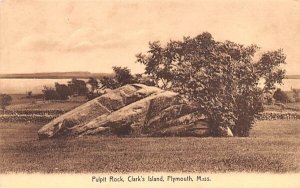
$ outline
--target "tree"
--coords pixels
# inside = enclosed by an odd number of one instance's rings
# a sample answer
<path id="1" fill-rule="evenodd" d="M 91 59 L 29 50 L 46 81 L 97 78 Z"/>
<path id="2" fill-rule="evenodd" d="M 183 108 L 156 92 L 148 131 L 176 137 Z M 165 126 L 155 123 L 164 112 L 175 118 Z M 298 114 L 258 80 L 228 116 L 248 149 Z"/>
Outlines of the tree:
<path id="1" fill-rule="evenodd" d="M 72 95 L 72 93 L 70 89 L 67 85 L 63 84 L 60 84 L 56 82 L 55 84 L 55 88 L 44 86 L 44 89 L 42 90 L 44 99 L 47 100 L 64 100 L 68 99 L 68 97 Z"/>
<path id="2" fill-rule="evenodd" d="M 276 101 L 284 103 L 290 102 L 290 100 L 287 94 L 279 88 L 274 92 L 273 97 Z"/>
<path id="3" fill-rule="evenodd" d="M 156 86 L 156 84 L 154 80 L 149 76 L 145 76 L 142 74 L 135 74 L 134 78 L 134 82 L 137 83 L 143 84 L 149 86 Z"/>
<path id="4" fill-rule="evenodd" d="M 101 88 L 102 89 L 108 88 L 111 89 L 115 89 L 119 87 L 119 82 L 118 84 L 115 78 L 113 78 L 104 76 L 101 80 L 100 78 Z"/>
<path id="5" fill-rule="evenodd" d="M 6 107 L 10 105 L 12 100 L 12 97 L 10 95 L 4 94 L 2 94 L 0 95 L 1 107 L 3 111 L 4 114 L 5 112 Z"/>
<path id="6" fill-rule="evenodd" d="M 154 80 L 156 86 L 157 86 L 163 89 L 168 89 L 172 87 L 172 82 L 174 78 L 174 72 L 176 68 L 175 64 L 179 62 L 181 57 L 180 56 L 180 42 L 172 41 L 171 42 L 167 44 L 166 48 L 162 47 L 159 41 L 154 41 L 156 42 L 149 43 L 149 52 L 148 50 L 149 55 L 148 56 L 141 53 L 136 55 L 137 59 L 137 62 L 146 65 L 145 72 L 145 74 L 149 74 L 150 78 Z"/>
<path id="7" fill-rule="evenodd" d="M 113 70 L 115 74 L 115 78 L 117 82 L 119 85 L 119 87 L 127 84 L 132 84 L 134 79 L 133 75 L 132 75 L 130 70 L 126 67 L 118 67 L 114 66 L 113 69 Z"/>
<path id="8" fill-rule="evenodd" d="M 90 77 L 88 81 L 86 83 L 90 85 L 91 86 L 91 90 L 86 94 L 86 98 L 89 100 L 91 100 L 99 96 L 98 90 L 96 94 L 95 95 L 95 90 L 99 88 L 97 79 L 96 79 L 92 77 Z"/>
<path id="9" fill-rule="evenodd" d="M 77 78 L 73 78 L 72 80 L 68 82 L 68 86 L 70 89 L 72 93 L 72 94 L 76 94 L 78 95 L 85 96 L 87 94 L 88 90 L 87 86 L 86 85 L 85 81 L 76 79 Z"/>
<path id="10" fill-rule="evenodd" d="M 133 75 L 131 73 L 130 69 L 129 69 L 126 67 L 118 67 L 114 66 L 113 69 L 115 76 L 112 78 L 108 77 L 104 77 L 100 80 L 101 86 L 102 84 L 101 88 L 104 88 L 115 89 L 122 86 L 129 84 L 135 83 L 137 82 Z"/>
<path id="11" fill-rule="evenodd" d="M 67 85 L 63 84 L 55 83 L 55 90 L 57 94 L 58 99 L 63 100 L 65 100 L 69 98 L 70 95 L 71 97 L 71 93 L 72 94 L 70 89 Z"/>
<path id="12" fill-rule="evenodd" d="M 91 92 L 94 93 L 94 92 L 98 87 L 98 83 L 97 79 L 90 77 L 88 81 L 87 80 L 87 85 L 88 83 L 91 87 Z"/>
<path id="13" fill-rule="evenodd" d="M 262 94 L 273 91 L 275 83 L 281 83 L 285 72 L 278 67 L 285 62 L 285 56 L 281 50 L 273 51 L 264 53 L 258 61 L 254 62 L 253 58 L 256 52 L 259 48 L 255 45 L 246 46 L 229 41 L 221 42 L 215 41 L 210 33 L 205 32 L 193 38 L 189 37 L 184 37 L 182 41 L 169 41 L 165 47 L 162 47 L 159 42 L 149 43 L 149 50 L 147 54 L 137 54 L 137 62 L 145 65 L 145 73 L 149 75 L 155 80 L 156 84 L 162 88 L 172 90 L 180 94 L 189 101 L 197 106 L 197 111 L 207 117 L 212 134 L 218 136 L 219 134 L 219 127 L 229 127 L 236 136 L 248 136 L 255 119 L 263 109 Z M 265 84 L 264 88 L 258 88 L 258 81 L 261 79 L 265 79 Z"/>
<path id="14" fill-rule="evenodd" d="M 54 88 L 45 86 L 44 87 L 43 91 L 42 89 L 43 95 L 45 100 L 57 100 L 59 98 L 58 94 Z"/>

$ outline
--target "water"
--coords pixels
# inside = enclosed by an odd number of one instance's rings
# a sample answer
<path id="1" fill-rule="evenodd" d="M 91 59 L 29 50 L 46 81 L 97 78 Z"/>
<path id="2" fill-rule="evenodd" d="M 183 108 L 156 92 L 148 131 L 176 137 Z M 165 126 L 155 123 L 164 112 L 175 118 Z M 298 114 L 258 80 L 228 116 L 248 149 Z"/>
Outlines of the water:
<path id="1" fill-rule="evenodd" d="M 17 94 L 25 94 L 29 91 L 32 91 L 33 95 L 34 94 L 42 93 L 44 86 L 50 87 L 54 87 L 56 82 L 60 83 L 61 84 L 68 84 L 66 83 L 72 79 L 0 79 L 0 93 Z"/>
<path id="2" fill-rule="evenodd" d="M 283 85 L 279 85 L 278 87 L 282 89 L 284 91 L 291 91 L 291 89 L 300 89 L 300 79 L 284 79 L 283 81 Z"/>
<path id="3" fill-rule="evenodd" d="M 68 84 L 66 83 L 72 79 L 0 79 L 0 93 L 17 94 L 25 94 L 29 91 L 32 91 L 34 95 L 35 94 L 42 93 L 43 86 L 54 87 L 55 82 L 57 82 L 61 84 Z M 300 89 L 300 79 L 283 79 L 284 85 L 279 86 L 282 90 L 287 91 L 291 90 L 291 88 L 296 88 Z M 86 79 L 82 79 L 85 80 L 86 82 Z"/>

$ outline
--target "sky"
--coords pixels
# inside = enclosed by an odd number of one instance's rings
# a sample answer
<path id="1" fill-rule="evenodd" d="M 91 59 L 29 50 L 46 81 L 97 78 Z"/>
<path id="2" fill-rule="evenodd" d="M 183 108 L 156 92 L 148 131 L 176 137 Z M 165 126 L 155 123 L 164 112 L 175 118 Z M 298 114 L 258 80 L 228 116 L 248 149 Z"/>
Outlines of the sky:
<path id="1" fill-rule="evenodd" d="M 300 0 L 266 0 L 262 1 L 250 0 L 205 0 L 171 0 L 109 0 L 89 1 L 79 0 L 75 1 L 63 0 L 0 0 L 0 73 L 62 72 L 69 71 L 112 72 L 112 66 L 125 66 L 131 69 L 133 73 L 142 73 L 144 68 L 142 65 L 135 63 L 135 54 L 142 52 L 147 52 L 149 41 L 159 40 L 164 44 L 171 39 L 180 40 L 184 35 L 193 37 L 204 32 L 210 32 L 215 40 L 222 41 L 228 40 L 246 45 L 257 44 L 263 51 L 274 50 L 281 48 L 287 56 L 285 68 L 288 74 L 300 74 Z"/>

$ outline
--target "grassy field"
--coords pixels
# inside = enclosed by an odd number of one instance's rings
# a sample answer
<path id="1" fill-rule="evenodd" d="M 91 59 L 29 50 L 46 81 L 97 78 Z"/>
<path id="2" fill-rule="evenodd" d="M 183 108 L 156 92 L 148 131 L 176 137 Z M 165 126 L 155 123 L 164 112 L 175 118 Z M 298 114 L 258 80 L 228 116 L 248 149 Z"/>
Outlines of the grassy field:
<path id="1" fill-rule="evenodd" d="M 0 130 L 1 141 L 0 144 L 0 173 L 15 172 L 41 172 L 45 173 L 64 172 L 163 172 L 226 172 L 230 171 L 239 172 L 273 172 L 280 173 L 300 171 L 300 153 L 299 146 L 300 142 L 299 138 L 300 128 L 299 121 L 288 121 L 279 120 L 275 121 L 261 121 L 256 124 L 253 129 L 249 138 L 206 138 L 184 137 L 154 138 L 129 138 L 107 137 L 92 136 L 68 139 L 38 140 L 37 135 L 37 131 L 42 125 L 38 124 L 6 123 L 1 123 Z"/>
<path id="2" fill-rule="evenodd" d="M 13 110 L 11 111 L 18 110 L 62 110 L 67 111 L 72 109 L 82 104 L 88 100 L 83 96 L 73 97 L 70 100 L 66 101 L 43 101 L 42 99 L 28 98 L 27 98 L 25 94 L 12 94 L 12 103 L 7 108 L 7 110 Z"/>
<path id="3" fill-rule="evenodd" d="M 29 109 L 38 110 L 70 110 L 88 101 L 87 100 L 84 96 L 82 96 L 73 97 L 69 100 L 63 101 L 43 101 L 40 97 L 39 99 L 35 98 L 27 98 L 25 94 L 11 94 L 12 98 L 13 99 L 11 105 L 7 106 L 7 110 L 31 110 Z M 289 111 L 298 112 L 300 111 L 300 104 L 299 102 L 295 102 L 293 103 L 287 103 L 283 105 L 286 107 L 284 107 L 277 105 L 265 105 L 265 111 L 286 112 L 291 112 Z"/>
<path id="4" fill-rule="evenodd" d="M 296 102 L 292 103 L 286 103 L 285 102 L 284 107 L 277 105 L 265 105 L 264 107 L 266 112 L 267 111 L 271 111 L 282 112 L 286 112 L 290 111 L 299 112 L 300 110 L 300 102 Z"/>

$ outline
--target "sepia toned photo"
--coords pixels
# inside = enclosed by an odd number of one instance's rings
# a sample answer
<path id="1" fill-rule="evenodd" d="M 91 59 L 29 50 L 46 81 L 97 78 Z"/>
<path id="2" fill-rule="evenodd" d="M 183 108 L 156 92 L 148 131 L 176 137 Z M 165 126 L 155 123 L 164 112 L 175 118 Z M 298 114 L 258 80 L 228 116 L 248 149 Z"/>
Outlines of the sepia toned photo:
<path id="1" fill-rule="evenodd" d="M 299 187 L 300 167 L 300 55 L 299 51 L 300 37 L 300 0 L 237 1 L 233 0 L 193 0 L 189 1 L 173 0 L 0 0 L 0 187 L 145 187 Z"/>

